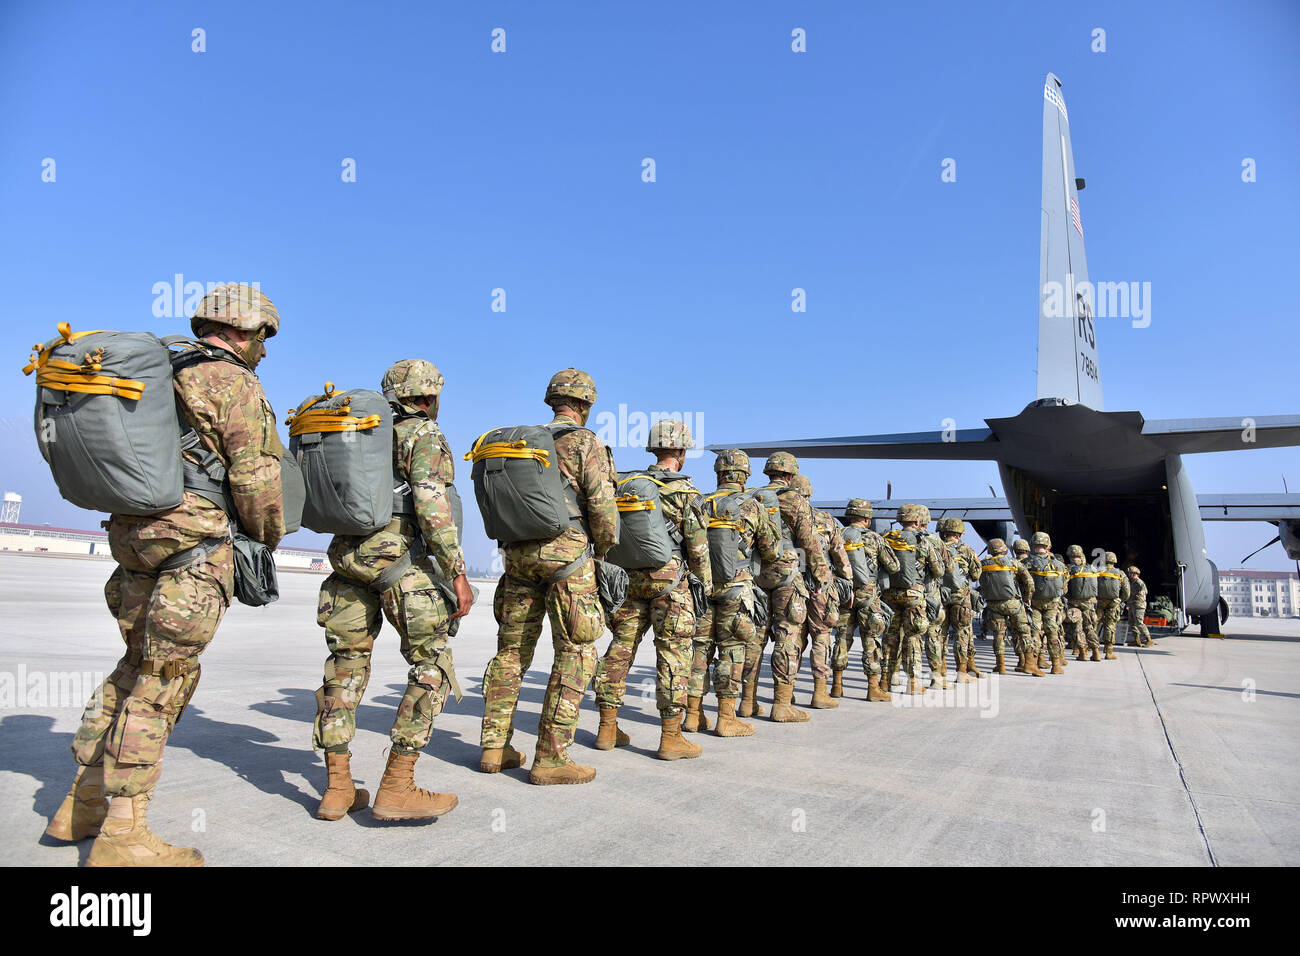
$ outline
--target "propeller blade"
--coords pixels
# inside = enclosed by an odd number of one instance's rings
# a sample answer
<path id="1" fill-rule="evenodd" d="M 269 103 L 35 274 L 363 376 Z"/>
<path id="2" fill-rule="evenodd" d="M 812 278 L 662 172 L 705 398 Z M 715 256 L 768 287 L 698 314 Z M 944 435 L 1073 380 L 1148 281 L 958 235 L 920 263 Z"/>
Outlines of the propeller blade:
<path id="1" fill-rule="evenodd" d="M 1281 538 L 1280 533 L 1264 545 L 1242 559 L 1241 563 L 1243 564 L 1252 557 L 1271 545 L 1280 541 Z M 1300 566 L 1300 561 L 1296 563 Z"/>
<path id="2" fill-rule="evenodd" d="M 892 481 L 887 481 L 887 489 L 886 500 L 892 500 Z"/>

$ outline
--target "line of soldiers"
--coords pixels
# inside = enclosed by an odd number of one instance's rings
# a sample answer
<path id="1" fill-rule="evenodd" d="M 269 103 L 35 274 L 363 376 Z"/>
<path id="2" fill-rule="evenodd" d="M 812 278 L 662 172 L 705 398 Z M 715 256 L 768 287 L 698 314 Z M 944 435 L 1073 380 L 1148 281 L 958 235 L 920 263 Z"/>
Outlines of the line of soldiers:
<path id="1" fill-rule="evenodd" d="M 919 504 L 900 508 L 901 533 L 876 534 L 865 499 L 850 500 L 843 525 L 810 505 L 811 487 L 792 454 L 777 452 L 765 461 L 766 485 L 748 490 L 749 457 L 734 449 L 717 454 L 717 490 L 705 496 L 681 470 L 693 436 L 681 420 L 655 423 L 647 442 L 664 516 L 679 547 L 663 567 L 630 571 L 626 600 L 611 614 L 604 609 L 598 571 L 619 537 L 613 453 L 585 426 L 598 393 L 587 373 L 567 368 L 550 379 L 543 399 L 554 413 L 556 464 L 569 489 L 574 518 L 555 539 L 510 543 L 494 599 L 498 650 L 484 672 L 480 771 L 490 774 L 526 765 L 526 756 L 510 745 L 522 681 L 547 616 L 555 657 L 542 706 L 530 782 L 541 785 L 587 783 L 596 772 L 570 758 L 583 694 L 594 680 L 600 715 L 597 750 L 629 744 L 617 721 L 631 664 L 645 632 L 654 629 L 660 759 L 696 758 L 703 749 L 681 735 L 711 729 L 718 737 L 752 736 L 755 727 L 740 718 L 766 716 L 756 694 L 766 643 L 772 641 L 773 722 L 808 722 L 808 713 L 793 706 L 793 688 L 806 649 L 811 646 L 812 709 L 837 708 L 854 633 L 860 635 L 869 701 L 886 701 L 899 666 L 919 693 L 923 642 L 934 686 L 945 687 L 948 636 L 954 641 L 958 680 L 975 679 L 970 582 L 1014 582 L 1006 596 L 988 600 L 1000 674 L 1004 628 L 1011 624 L 1025 671 L 1040 674 L 1036 633 L 1060 651 L 1060 601 L 1036 593 L 1031 575 L 1071 581 L 1066 623 L 1082 660 L 1086 642 L 1096 651 L 1096 581 L 1111 572 L 1065 571 L 1040 532 L 1024 567 L 995 539 L 983 563 L 961 539 L 961 520 L 942 519 L 938 537 L 925 530 L 930 514 Z M 127 651 L 88 703 L 71 749 L 79 767 L 69 793 L 47 827 L 48 836 L 69 842 L 95 837 L 88 866 L 197 866 L 204 861 L 198 849 L 169 845 L 149 829 L 145 813 L 160 776 L 164 745 L 198 685 L 200 655 L 210 642 L 233 594 L 232 525 L 273 549 L 285 532 L 279 462 L 285 453 L 256 370 L 280 324 L 278 310 L 259 290 L 231 283 L 207 293 L 190 322 L 195 336 L 231 357 L 190 366 L 175 375 L 178 408 L 226 468 L 233 515 L 191 490 L 172 511 L 146 517 L 112 515 L 107 525 L 116 568 L 104 591 Z M 328 551 L 332 572 L 321 585 L 317 618 L 329 648 L 313 726 L 313 747 L 324 751 L 327 781 L 316 816 L 335 821 L 369 805 L 376 820 L 432 820 L 457 806 L 456 794 L 427 791 L 414 782 L 414 766 L 450 693 L 462 698 L 449 641 L 473 603 L 451 499 L 454 470 L 450 447 L 436 421 L 444 378 L 432 363 L 412 358 L 390 366 L 380 384 L 394 411 L 394 475 L 410 488 L 410 504 L 376 533 L 334 536 Z M 373 803 L 350 775 L 350 747 L 383 617 L 397 630 L 409 680 L 395 716 L 386 766 Z M 1139 622 L 1146 592 L 1133 567 L 1122 596 Z M 1108 658 L 1117 614 L 1113 597 L 1100 608 Z M 719 700 L 716 726 L 704 715 L 703 699 L 710 686 Z M 710 530 L 733 534 L 728 546 L 710 551 Z M 594 646 L 608 625 L 614 636 L 602 659 Z M 1075 578 L 1094 582 L 1075 595 Z"/>

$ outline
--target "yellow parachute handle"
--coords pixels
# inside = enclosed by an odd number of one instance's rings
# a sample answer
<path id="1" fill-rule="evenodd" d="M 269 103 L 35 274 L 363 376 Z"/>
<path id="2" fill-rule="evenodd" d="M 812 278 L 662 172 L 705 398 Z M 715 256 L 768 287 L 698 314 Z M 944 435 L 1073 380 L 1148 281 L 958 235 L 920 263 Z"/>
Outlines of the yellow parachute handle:
<path id="1" fill-rule="evenodd" d="M 865 548 L 865 542 L 857 541 L 859 542 L 845 542 L 844 546 L 846 551 L 858 550 Z"/>
<path id="2" fill-rule="evenodd" d="M 48 350 L 45 344 L 39 343 L 32 346 L 33 351 L 29 358 L 29 362 L 22 370 L 24 375 L 29 375 L 37 369 L 44 368 L 48 361 Z M 73 333 L 69 322 L 61 322 L 55 326 L 63 342 L 55 344 L 72 344 L 84 337 L 101 333 L 106 330 L 90 330 L 77 333 Z M 87 364 L 83 367 L 87 371 L 100 371 L 102 367 L 87 353 Z M 67 362 L 60 365 L 56 361 L 56 367 L 83 368 L 82 366 L 74 366 Z M 138 390 L 142 392 L 144 385 L 130 380 L 121 380 L 139 386 Z M 81 389 L 65 389 L 72 391 L 81 391 Z M 46 386 L 58 388 L 58 384 Z M 103 395 L 107 392 L 95 392 Z M 97 357 L 102 359 L 102 353 Z"/>
<path id="3" fill-rule="evenodd" d="M 652 500 L 643 500 L 634 494 L 628 495 L 616 496 L 615 501 L 617 510 L 621 512 L 648 511 L 656 509 L 656 503 Z"/>
<path id="4" fill-rule="evenodd" d="M 733 529 L 738 531 L 742 530 L 739 524 L 730 520 L 719 518 L 710 518 L 707 525 L 708 529 L 719 528 Z"/>
<path id="5" fill-rule="evenodd" d="M 895 530 L 891 530 L 884 535 L 884 539 L 894 551 L 916 551 L 915 547 L 903 540 L 900 533 Z"/>
<path id="6" fill-rule="evenodd" d="M 508 442 L 491 442 L 484 444 L 484 440 L 490 434 L 499 430 L 499 427 L 494 427 L 481 435 L 474 443 L 470 451 L 464 454 L 463 460 L 477 463 L 482 460 L 494 458 L 530 459 L 540 462 L 545 467 L 550 467 L 549 452 L 544 449 L 529 447 L 524 439 Z"/>

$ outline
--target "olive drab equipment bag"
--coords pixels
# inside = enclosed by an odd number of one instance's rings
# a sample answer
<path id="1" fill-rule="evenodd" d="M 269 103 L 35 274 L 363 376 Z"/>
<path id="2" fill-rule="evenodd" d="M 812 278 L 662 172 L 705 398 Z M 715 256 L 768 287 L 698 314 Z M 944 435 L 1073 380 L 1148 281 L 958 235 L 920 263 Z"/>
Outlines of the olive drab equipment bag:
<path id="1" fill-rule="evenodd" d="M 864 540 L 864 529 L 851 525 L 847 525 L 841 530 L 853 575 L 853 583 L 857 586 L 877 585 L 878 564 L 867 553 Z"/>
<path id="2" fill-rule="evenodd" d="M 724 585 L 733 580 L 743 567 L 749 564 L 751 556 L 743 540 L 737 517 L 745 501 L 758 496 L 756 489 L 731 492 L 718 492 L 705 496 L 703 508 L 706 521 L 706 532 L 709 548 L 712 574 L 715 585 Z"/>
<path id="3" fill-rule="evenodd" d="M 306 492 L 301 525 L 321 533 L 351 535 L 370 534 L 388 525 L 394 513 L 393 450 L 392 415 L 388 400 L 379 392 L 361 389 L 340 392 L 328 381 L 323 395 L 311 396 L 289 414 L 290 450 L 301 470 Z"/>
<path id="4" fill-rule="evenodd" d="M 283 504 L 283 518 L 286 535 L 300 530 L 305 503 L 306 491 L 301 470 L 295 457 L 286 452 L 281 459 L 281 481 Z"/>
<path id="5" fill-rule="evenodd" d="M 888 583 L 887 588 L 893 590 L 905 590 L 923 587 L 923 580 L 916 549 L 919 539 L 918 533 L 913 530 L 894 529 L 887 532 L 883 537 L 885 543 L 894 551 L 901 568 L 897 572 L 887 572 Z M 885 580 L 886 574 L 881 574 L 881 579 Z"/>
<path id="6" fill-rule="evenodd" d="M 1066 572 L 1051 554 L 1040 555 L 1032 552 L 1024 562 L 1034 582 L 1034 599 L 1057 599 L 1064 595 Z"/>
<path id="7" fill-rule="evenodd" d="M 1121 594 L 1123 577 L 1121 572 L 1109 568 L 1097 572 L 1097 595 L 1100 600 L 1117 600 Z"/>
<path id="8" fill-rule="evenodd" d="M 940 588 L 941 598 L 945 604 L 949 603 L 968 586 L 969 582 L 966 573 L 965 561 L 959 550 L 960 542 L 943 543 L 951 555 L 952 571 L 946 570 L 941 580 Z"/>
<path id="9" fill-rule="evenodd" d="M 1067 594 L 1070 599 L 1084 599 L 1098 597 L 1098 585 L 1097 572 L 1088 564 L 1083 565 L 1069 565 L 1067 573 Z"/>
<path id="10" fill-rule="evenodd" d="M 486 535 L 504 546 L 524 541 L 554 539 L 571 524 L 584 525 L 575 487 L 558 468 L 554 439 L 581 426 L 556 423 L 548 425 L 498 427 L 483 434 L 463 458 L 473 462 L 472 479 Z"/>
<path id="11" fill-rule="evenodd" d="M 37 346 L 24 374 L 36 373 L 35 431 L 40 452 L 49 465 L 62 498 L 91 511 L 145 516 L 179 507 L 185 490 L 176 400 L 173 389 L 171 355 L 164 342 L 152 334 L 111 331 L 72 332 L 69 323 L 58 323 L 59 337 Z"/>
<path id="12" fill-rule="evenodd" d="M 1009 563 L 1009 558 L 1004 554 L 987 556 L 982 563 L 982 571 L 980 579 L 980 591 L 985 600 L 989 603 L 1021 598 L 1017 585 L 1014 565 Z"/>
<path id="13" fill-rule="evenodd" d="M 682 553 L 683 538 L 679 529 L 669 521 L 663 510 L 659 489 L 669 486 L 645 470 L 618 472 L 615 484 L 615 500 L 619 517 L 618 544 L 606 555 L 606 560 L 627 570 L 663 568 L 674 556 Z M 677 480 L 686 477 L 676 474 Z"/>

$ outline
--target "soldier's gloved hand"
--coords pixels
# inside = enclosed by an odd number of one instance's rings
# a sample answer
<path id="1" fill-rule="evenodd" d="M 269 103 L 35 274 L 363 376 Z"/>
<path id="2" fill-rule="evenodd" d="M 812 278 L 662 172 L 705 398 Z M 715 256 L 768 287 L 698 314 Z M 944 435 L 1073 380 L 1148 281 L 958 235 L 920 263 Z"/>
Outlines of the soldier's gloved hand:
<path id="1" fill-rule="evenodd" d="M 457 610 L 451 615 L 451 619 L 459 618 L 468 614 L 474 602 L 474 596 L 466 575 L 462 573 L 452 581 L 457 600 Z"/>

